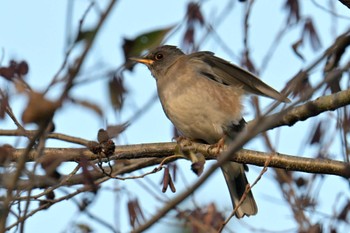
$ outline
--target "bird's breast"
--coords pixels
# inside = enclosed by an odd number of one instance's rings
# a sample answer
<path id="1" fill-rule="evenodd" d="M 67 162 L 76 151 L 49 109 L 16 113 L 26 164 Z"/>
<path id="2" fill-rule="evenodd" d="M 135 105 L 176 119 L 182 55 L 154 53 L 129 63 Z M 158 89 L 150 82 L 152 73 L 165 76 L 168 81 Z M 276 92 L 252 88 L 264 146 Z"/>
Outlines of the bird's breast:
<path id="1" fill-rule="evenodd" d="M 242 107 L 240 101 L 241 91 L 231 87 L 225 86 L 204 78 L 194 78 L 189 79 L 188 77 L 175 76 L 167 79 L 157 80 L 157 85 L 159 97 L 164 110 L 167 116 L 177 129 L 186 137 L 203 140 L 209 143 L 216 143 L 224 134 L 223 129 L 225 125 L 238 122 L 242 119 L 241 112 Z"/>

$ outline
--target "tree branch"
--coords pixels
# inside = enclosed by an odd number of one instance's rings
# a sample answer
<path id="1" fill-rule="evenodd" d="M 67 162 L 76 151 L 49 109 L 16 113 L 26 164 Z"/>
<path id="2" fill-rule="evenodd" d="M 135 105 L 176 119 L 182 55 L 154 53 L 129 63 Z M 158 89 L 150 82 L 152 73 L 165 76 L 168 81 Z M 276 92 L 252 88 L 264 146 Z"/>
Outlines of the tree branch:
<path id="1" fill-rule="evenodd" d="M 283 116 L 272 124 L 270 126 L 267 130 L 275 128 L 282 126 L 291 126 L 300 121 L 303 121 L 327 111 L 332 111 L 350 104 L 350 89 L 341 91 L 331 95 L 325 96 L 320 97 L 313 101 L 310 101 L 302 105 L 298 106 L 288 109 L 284 110 Z M 281 112 L 263 117 L 267 120 L 276 119 L 276 116 L 281 114 Z M 247 124 L 256 124 L 261 118 L 257 118 Z"/>
<path id="2" fill-rule="evenodd" d="M 299 156 L 295 156 L 277 153 L 268 153 L 242 149 L 232 156 L 230 160 L 241 163 L 254 165 L 262 167 L 269 161 L 268 166 L 283 169 L 310 173 L 335 175 L 343 177 L 347 179 L 350 178 L 350 165 L 344 162 L 327 159 L 322 159 L 306 158 Z M 128 166 L 114 167 L 113 176 L 125 174 L 150 166 L 158 164 L 164 159 L 176 153 L 176 143 L 152 143 L 150 144 L 145 144 L 118 146 L 114 155 L 109 158 L 109 160 L 136 160 L 139 161 Z M 83 157 L 89 160 L 96 160 L 99 156 L 94 154 L 87 149 L 71 148 L 46 148 L 39 160 L 50 160 L 59 158 L 65 161 L 78 161 Z M 194 143 L 183 148 L 184 153 L 191 151 L 203 154 L 206 160 L 214 160 L 218 159 L 217 149 L 205 144 Z M 52 186 L 53 181 L 44 176 L 43 177 L 37 176 L 35 182 L 29 181 L 24 181 L 16 187 L 19 189 L 24 189 L 36 187 L 41 188 Z M 67 185 L 74 185 L 84 183 L 84 177 L 80 174 L 72 176 L 67 182 Z M 95 170 L 90 172 L 94 179 L 98 179 L 106 176 L 100 171 Z M 15 161 L 23 152 L 22 148 L 14 151 L 12 158 Z M 38 154 L 32 150 L 28 157 L 32 160 L 38 159 Z M 6 181 L 2 184 L 6 187 Z M 65 179 L 64 175 L 61 180 Z M 175 159 L 168 161 L 169 163 Z"/>
<path id="3" fill-rule="evenodd" d="M 263 166 L 268 159 L 270 160 L 269 166 L 283 169 L 313 173 L 337 175 L 345 178 L 349 178 L 350 169 L 348 163 L 325 159 L 318 159 L 306 158 L 298 156 L 284 155 L 276 153 L 265 153 L 242 149 L 233 156 L 231 156 L 231 160 L 242 163 Z M 350 103 L 350 90 L 346 90 L 331 95 L 320 97 L 314 101 L 310 101 L 302 105 L 284 110 L 282 117 L 276 117 L 277 115 L 281 116 L 281 112 L 265 117 L 265 121 L 270 122 L 269 127 L 265 129 L 261 128 L 259 132 L 285 125 L 292 125 L 299 121 L 305 120 L 326 111 L 338 109 Z M 154 143 L 134 145 L 117 146 L 114 155 L 107 158 L 110 160 L 119 160 L 144 159 L 136 163 L 113 171 L 114 175 L 126 174 L 141 168 L 158 164 L 165 158 L 176 153 L 176 143 Z M 34 150 L 30 151 L 27 157 L 27 161 L 38 161 L 38 162 L 58 160 L 62 162 L 67 161 L 78 161 L 83 157 L 90 161 L 101 159 L 101 155 L 97 155 L 84 148 L 46 148 L 41 156 Z M 193 151 L 198 152 L 204 155 L 206 159 L 217 159 L 216 149 L 213 150 L 209 145 L 195 143 L 184 148 L 184 152 Z M 21 189 L 28 186 L 39 187 L 49 187 L 53 182 L 46 179 L 38 179 L 37 183 L 29 185 L 27 180 L 18 185 L 17 188 Z M 83 144 L 88 142 L 86 140 L 53 133 L 47 137 L 54 138 Z M 14 149 L 6 159 L 7 161 L 16 162 L 23 156 L 25 149 Z M 74 175 L 68 185 L 81 184 L 83 179 L 80 175 Z M 3 130 L 2 133 L 9 135 L 18 135 L 23 132 L 16 130 L 13 132 Z M 93 175 L 95 179 L 104 177 L 104 173 L 94 171 Z M 249 122 L 249 125 L 256 125 L 259 119 Z M 30 135 L 36 132 L 25 131 L 23 135 Z M 107 161 L 106 157 L 101 161 Z"/>

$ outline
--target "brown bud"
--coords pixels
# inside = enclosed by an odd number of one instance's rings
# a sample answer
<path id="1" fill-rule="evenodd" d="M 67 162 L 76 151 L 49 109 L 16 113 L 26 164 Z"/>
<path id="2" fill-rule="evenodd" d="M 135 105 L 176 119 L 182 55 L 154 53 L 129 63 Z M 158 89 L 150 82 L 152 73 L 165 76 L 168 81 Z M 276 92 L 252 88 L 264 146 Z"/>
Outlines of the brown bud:
<path id="1" fill-rule="evenodd" d="M 49 191 L 51 192 L 46 193 L 45 197 L 49 200 L 54 200 L 55 198 L 55 193 L 53 191 Z"/>
<path id="2" fill-rule="evenodd" d="M 170 189 L 174 194 L 176 191 L 176 189 L 171 177 L 169 170 L 169 168 L 167 167 L 164 169 L 163 184 L 162 192 L 165 193 L 168 187 L 170 187 Z"/>
<path id="3" fill-rule="evenodd" d="M 12 146 L 8 144 L 4 144 L 3 146 L 0 146 L 0 165 L 3 165 L 11 161 L 11 157 L 13 154 L 13 153 L 15 150 Z"/>
<path id="4" fill-rule="evenodd" d="M 94 141 L 89 141 L 87 144 L 88 149 L 92 152 L 92 153 L 97 154 L 102 152 L 102 147 L 98 142 Z"/>
<path id="5" fill-rule="evenodd" d="M 28 62 L 22 61 L 17 65 L 17 70 L 16 68 L 17 73 L 21 75 L 25 75 L 27 74 L 29 70 L 29 67 L 27 63 Z"/>
<path id="6" fill-rule="evenodd" d="M 170 178 L 169 170 L 167 167 L 164 169 L 163 184 L 162 192 L 165 193 L 168 187 Z"/>
<path id="7" fill-rule="evenodd" d="M 98 132 L 97 138 L 99 143 L 103 143 L 108 141 L 110 138 L 106 130 L 102 129 L 101 128 Z"/>
<path id="8" fill-rule="evenodd" d="M 5 79 L 10 80 L 14 77 L 15 73 L 15 69 L 11 67 L 0 67 L 0 76 L 4 77 Z"/>
<path id="9" fill-rule="evenodd" d="M 113 155 L 115 150 L 115 146 L 114 142 L 110 139 L 109 138 L 106 142 L 102 143 L 102 150 L 103 152 L 107 157 Z"/>

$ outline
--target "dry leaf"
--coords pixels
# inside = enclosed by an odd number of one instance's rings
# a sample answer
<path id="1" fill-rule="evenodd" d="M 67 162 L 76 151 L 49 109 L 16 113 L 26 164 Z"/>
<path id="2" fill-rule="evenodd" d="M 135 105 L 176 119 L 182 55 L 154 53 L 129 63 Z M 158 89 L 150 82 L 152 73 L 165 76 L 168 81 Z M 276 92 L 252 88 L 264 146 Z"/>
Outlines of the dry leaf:
<path id="1" fill-rule="evenodd" d="M 307 18 L 305 22 L 303 32 L 302 34 L 303 38 L 309 38 L 309 41 L 311 45 L 312 49 L 316 51 L 317 50 L 320 48 L 321 48 L 321 42 L 315 27 L 312 19 L 311 18 Z"/>
<path id="2" fill-rule="evenodd" d="M 91 110 L 98 114 L 101 117 L 103 117 L 103 112 L 102 110 L 98 105 L 86 100 L 79 100 L 75 98 L 69 97 L 69 99 L 72 103 L 77 104 L 81 106 Z"/>
<path id="3" fill-rule="evenodd" d="M 127 93 L 127 90 L 124 85 L 123 78 L 122 76 L 115 76 L 108 82 L 110 100 L 112 105 L 115 110 L 121 110 L 123 106 L 125 94 Z"/>
<path id="4" fill-rule="evenodd" d="M 349 47 L 350 45 L 350 35 L 347 35 L 337 38 L 336 42 L 336 46 L 337 45 L 332 54 L 330 54 L 328 58 L 324 68 L 324 72 L 328 72 L 337 67 L 341 58 L 345 52 L 347 47 Z"/>
<path id="5" fill-rule="evenodd" d="M 208 206 L 198 207 L 197 207 L 192 210 L 186 210 L 179 213 L 176 217 L 187 222 L 184 223 L 189 227 L 190 227 L 190 232 L 198 233 L 201 232 L 213 232 L 214 229 L 219 230 L 222 225 L 225 219 L 224 215 L 217 209 L 214 203 L 210 203 Z M 201 226 L 198 225 L 198 223 L 201 223 Z M 206 231 L 204 230 L 207 229 Z"/>
<path id="6" fill-rule="evenodd" d="M 309 81 L 309 77 L 305 75 L 304 76 L 304 72 L 299 72 L 293 79 L 288 82 L 286 86 L 286 90 L 288 90 L 288 92 L 291 92 L 293 97 L 299 96 L 304 99 L 307 99 L 312 97 L 310 96 L 306 96 L 306 93 L 310 93 L 309 91 L 312 87 Z"/>
<path id="7" fill-rule="evenodd" d="M 288 24 L 292 23 L 296 23 L 299 22 L 300 18 L 300 12 L 299 1 L 297 0 L 286 0 L 285 6 L 283 7 L 289 11 L 287 22 Z"/>
<path id="8" fill-rule="evenodd" d="M 22 121 L 25 123 L 33 123 L 40 124 L 48 120 L 51 120 L 56 109 L 62 105 L 58 102 L 55 102 L 47 100 L 42 93 L 32 91 L 28 93 L 29 99 L 29 101 L 22 115 Z"/>
<path id="9" fill-rule="evenodd" d="M 137 217 L 134 205 L 134 202 L 133 201 L 129 201 L 127 204 L 127 207 L 129 215 L 129 221 L 130 225 L 134 228 L 136 224 L 135 225 Z"/>
<path id="10" fill-rule="evenodd" d="M 319 144 L 323 135 L 323 131 L 321 127 L 322 127 L 322 122 L 319 122 L 316 128 L 315 129 L 315 130 L 311 139 L 310 142 L 311 145 L 315 144 Z"/>
<path id="11" fill-rule="evenodd" d="M 300 52 L 299 49 L 302 44 L 303 44 L 303 40 L 302 38 L 300 39 L 299 40 L 292 44 L 292 48 L 294 52 L 300 59 L 304 61 L 305 60 L 303 56 Z"/>
<path id="12" fill-rule="evenodd" d="M 129 221 L 130 225 L 134 228 L 138 225 L 140 225 L 144 220 L 144 215 L 142 210 L 137 199 L 132 199 L 134 200 L 129 200 L 127 204 L 127 207 L 129 215 Z"/>
<path id="13" fill-rule="evenodd" d="M 198 3 L 190 2 L 187 7 L 187 19 L 189 23 L 197 22 L 202 25 L 204 25 L 204 18 L 202 13 L 200 9 L 200 5 Z"/>
<path id="14" fill-rule="evenodd" d="M 125 122 L 125 123 L 114 125 L 108 125 L 106 131 L 107 131 L 109 136 L 111 137 L 109 138 L 116 138 L 130 125 L 129 122 Z"/>

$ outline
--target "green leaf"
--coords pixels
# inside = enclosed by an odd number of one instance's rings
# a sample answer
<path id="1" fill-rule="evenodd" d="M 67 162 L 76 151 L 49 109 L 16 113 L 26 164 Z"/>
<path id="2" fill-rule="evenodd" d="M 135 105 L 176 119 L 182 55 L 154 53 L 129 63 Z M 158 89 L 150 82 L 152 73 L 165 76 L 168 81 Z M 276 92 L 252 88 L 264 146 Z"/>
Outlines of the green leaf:
<path id="1" fill-rule="evenodd" d="M 132 70 L 134 63 L 129 61 L 129 57 L 136 57 L 141 55 L 144 51 L 152 49 L 158 47 L 162 42 L 164 38 L 167 34 L 170 31 L 175 27 L 173 26 L 165 28 L 156 30 L 142 34 L 138 36 L 134 39 L 124 39 L 123 49 L 125 58 L 125 64 L 126 69 Z"/>

